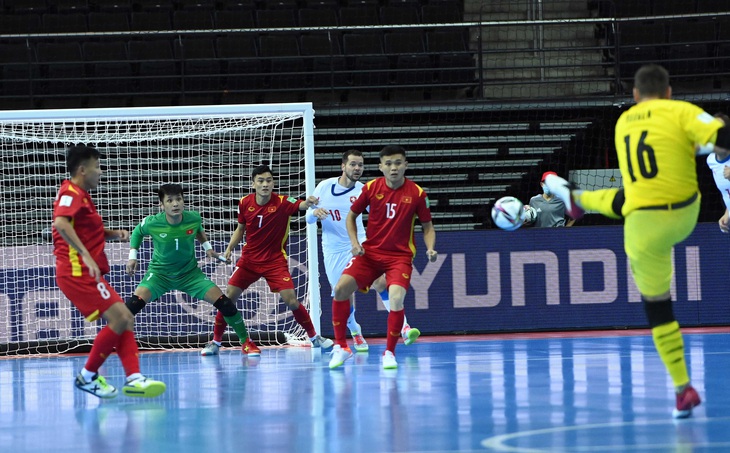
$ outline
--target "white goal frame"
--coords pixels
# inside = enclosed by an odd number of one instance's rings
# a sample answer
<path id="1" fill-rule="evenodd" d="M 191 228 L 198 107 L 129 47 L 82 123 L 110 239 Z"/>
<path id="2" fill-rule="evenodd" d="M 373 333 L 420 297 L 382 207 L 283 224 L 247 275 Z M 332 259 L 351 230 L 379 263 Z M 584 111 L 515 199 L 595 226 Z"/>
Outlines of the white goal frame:
<path id="1" fill-rule="evenodd" d="M 311 102 L 297 103 L 266 104 L 248 105 L 212 105 L 196 106 L 77 109 L 0 111 L 0 138 L 6 137 L 6 129 L 2 128 L 8 123 L 21 124 L 26 123 L 30 124 L 67 122 L 78 124 L 129 119 L 154 120 L 238 118 L 242 116 L 291 115 L 296 118 L 302 118 L 302 124 L 304 160 L 304 185 L 306 193 L 290 193 L 285 195 L 304 197 L 313 194 L 315 185 L 314 138 L 314 112 Z M 306 234 L 307 264 L 307 286 L 305 292 L 312 321 L 318 333 L 321 333 L 321 304 L 319 280 L 319 259 L 317 225 L 304 222 Z M 31 353 L 37 352 L 37 345 L 25 345 L 19 348 L 9 347 L 7 339 L 11 337 L 10 332 L 3 332 L 6 325 L 10 325 L 9 317 L 10 309 L 3 313 L 4 307 L 0 303 L 0 355 L 22 352 L 29 347 Z M 61 130 L 56 143 L 75 144 L 75 142 L 67 141 Z M 61 352 L 78 346 L 71 341 L 71 346 L 55 350 L 50 347 L 50 352 Z M 0 247 L 0 252 L 14 254 L 21 253 L 4 247 Z M 248 184 L 241 187 L 240 196 L 247 194 L 249 189 Z M 3 174 L 12 170 L 6 167 L 5 157 L 2 163 Z M 125 299 L 129 294 L 119 292 Z M 210 332 L 212 336 L 213 325 L 211 321 Z M 4 224 L 8 220 L 3 218 L 0 223 Z M 49 247 L 43 248 L 40 244 L 37 248 L 45 250 Z M 99 189 L 104 187 L 103 179 Z M 11 259 L 23 260 L 17 256 Z M 195 206 L 187 206 L 195 211 Z M 6 215 L 0 213 L 0 219 Z M 42 348 L 40 352 L 49 352 Z M 103 155 L 105 150 L 100 146 Z M 91 140 L 85 144 L 93 144 Z M 0 297 L 6 296 L 0 292 Z M 231 215 L 235 215 L 235 209 Z"/>

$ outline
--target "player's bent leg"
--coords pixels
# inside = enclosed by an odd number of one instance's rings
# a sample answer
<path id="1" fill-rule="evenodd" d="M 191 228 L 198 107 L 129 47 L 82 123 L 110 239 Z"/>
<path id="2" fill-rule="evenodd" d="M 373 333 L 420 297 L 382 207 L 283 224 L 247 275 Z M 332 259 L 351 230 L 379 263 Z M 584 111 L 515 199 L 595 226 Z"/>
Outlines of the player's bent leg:
<path id="1" fill-rule="evenodd" d="M 591 191 L 574 191 L 573 193 L 576 203 L 586 210 L 598 212 L 606 217 L 613 219 L 623 219 L 622 208 L 625 201 L 624 188 L 610 188 Z"/>
<path id="2" fill-rule="evenodd" d="M 570 217 L 577 220 L 584 215 L 584 209 L 575 202 L 574 195 L 576 188 L 575 186 L 564 179 L 556 175 L 548 175 L 545 179 L 545 184 L 548 188 L 550 192 L 564 202 L 566 210 L 566 214 Z"/>
<path id="3" fill-rule="evenodd" d="M 223 316 L 227 324 L 233 328 L 242 344 L 244 344 L 248 338 L 248 333 L 243 319 L 241 314 L 231 300 L 225 295 L 221 294 L 217 301 L 213 304 Z"/>

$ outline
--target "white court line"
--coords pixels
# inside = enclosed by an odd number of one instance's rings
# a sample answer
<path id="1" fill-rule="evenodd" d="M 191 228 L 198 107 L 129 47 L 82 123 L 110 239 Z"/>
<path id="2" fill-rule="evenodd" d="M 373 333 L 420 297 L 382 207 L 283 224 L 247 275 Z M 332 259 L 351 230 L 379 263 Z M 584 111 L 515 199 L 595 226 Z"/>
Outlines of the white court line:
<path id="1" fill-rule="evenodd" d="M 582 425 L 550 428 L 499 435 L 485 439 L 481 442 L 481 446 L 500 452 L 525 453 L 551 453 L 571 451 L 579 452 L 602 451 L 618 451 L 617 448 L 624 447 L 633 450 L 641 449 L 663 451 L 679 447 L 683 442 L 666 444 L 630 445 L 582 446 L 564 446 L 557 450 L 549 447 L 545 449 L 539 448 L 516 447 L 505 445 L 505 441 L 539 435 L 604 428 L 610 428 L 636 425 L 641 426 L 661 425 L 694 422 L 712 422 L 730 420 L 730 417 L 722 417 L 718 418 L 691 418 L 687 420 L 677 421 L 669 419 L 639 422 L 622 422 Z M 692 443 L 689 447 L 730 447 L 730 441 L 724 442 L 705 443 L 699 444 Z"/>

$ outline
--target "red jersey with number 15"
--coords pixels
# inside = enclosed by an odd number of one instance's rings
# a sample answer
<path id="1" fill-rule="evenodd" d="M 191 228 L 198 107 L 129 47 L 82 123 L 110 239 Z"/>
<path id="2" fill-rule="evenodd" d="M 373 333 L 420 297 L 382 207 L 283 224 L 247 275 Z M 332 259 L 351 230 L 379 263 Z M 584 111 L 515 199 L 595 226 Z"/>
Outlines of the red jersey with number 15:
<path id="1" fill-rule="evenodd" d="M 362 214 L 370 205 L 366 234 L 367 238 L 362 245 L 367 254 L 368 250 L 391 255 L 407 255 L 411 257 L 415 256 L 416 250 L 414 238 L 414 229 L 416 217 L 422 223 L 431 221 L 430 205 L 426 192 L 414 182 L 406 178 L 404 184 L 394 190 L 388 187 L 384 177 L 379 177 L 365 184 L 359 197 L 351 206 L 351 211 L 357 214 Z"/>
<path id="2" fill-rule="evenodd" d="M 105 243 L 105 231 L 102 218 L 98 213 L 88 193 L 83 189 L 69 180 L 64 180 L 53 204 L 53 219 L 60 216 L 69 218 L 74 229 L 79 239 L 86 248 L 99 267 L 102 275 L 108 273 L 110 269 L 107 257 L 104 251 Z M 68 245 L 55 228 L 53 228 L 52 234 L 56 259 L 56 272 L 58 276 L 67 276 L 78 277 L 88 273 L 88 269 L 76 250 Z"/>
<path id="3" fill-rule="evenodd" d="M 286 258 L 285 250 L 289 232 L 290 217 L 299 210 L 299 206 L 303 200 L 272 193 L 269 201 L 263 205 L 256 203 L 256 194 L 249 194 L 241 199 L 238 206 L 238 222 L 245 225 L 245 244 L 242 250 L 242 258 L 253 262 L 266 263 L 277 259 Z"/>

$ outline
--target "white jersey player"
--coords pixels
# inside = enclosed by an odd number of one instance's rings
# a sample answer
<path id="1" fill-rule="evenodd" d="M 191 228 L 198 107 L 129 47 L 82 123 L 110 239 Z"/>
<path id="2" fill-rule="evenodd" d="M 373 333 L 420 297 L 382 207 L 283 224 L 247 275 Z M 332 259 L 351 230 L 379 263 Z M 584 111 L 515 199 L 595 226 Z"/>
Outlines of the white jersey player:
<path id="1" fill-rule="evenodd" d="M 730 205 L 730 155 L 720 157 L 714 152 L 707 155 L 707 164 L 712 172 L 715 183 L 719 191 L 721 192 L 726 209 L 723 215 L 718 222 L 720 228 L 722 232 L 726 233 L 730 232 L 730 221 L 729 217 Z"/>
<path id="2" fill-rule="evenodd" d="M 352 204 L 360 195 L 363 185 L 359 180 L 363 174 L 364 160 L 361 152 L 357 150 L 348 150 L 342 156 L 342 175 L 321 181 L 317 186 L 313 194 L 318 200 L 317 208 L 308 210 L 306 216 L 307 223 L 315 223 L 318 219 L 322 225 L 322 245 L 326 275 L 334 294 L 334 288 L 347 264 L 352 258 L 352 247 L 347 231 L 345 220 Z M 362 333 L 361 326 L 356 322 L 354 296 L 351 301 L 351 312 L 347 323 L 357 352 L 365 352 L 369 349 Z M 373 282 L 373 287 L 380 295 L 385 307 L 389 310 L 389 298 L 384 278 L 382 277 Z M 405 344 L 411 344 L 420 336 L 420 331 L 409 326 L 405 319 L 402 333 Z M 357 220 L 358 239 L 361 243 L 365 241 L 366 235 L 361 216 Z"/>

